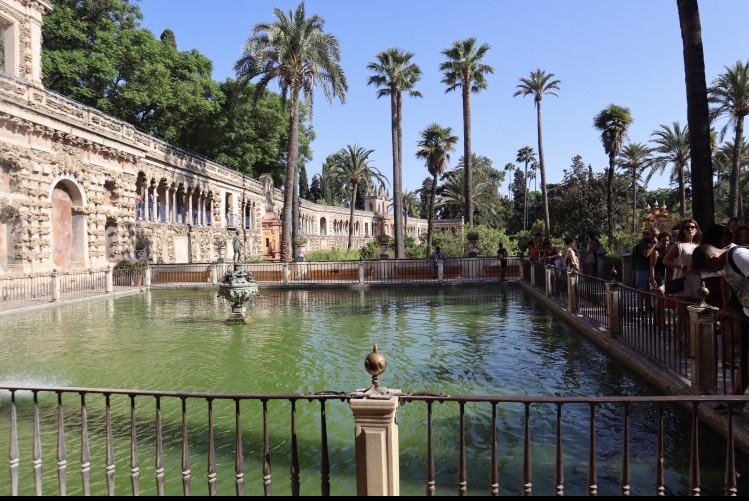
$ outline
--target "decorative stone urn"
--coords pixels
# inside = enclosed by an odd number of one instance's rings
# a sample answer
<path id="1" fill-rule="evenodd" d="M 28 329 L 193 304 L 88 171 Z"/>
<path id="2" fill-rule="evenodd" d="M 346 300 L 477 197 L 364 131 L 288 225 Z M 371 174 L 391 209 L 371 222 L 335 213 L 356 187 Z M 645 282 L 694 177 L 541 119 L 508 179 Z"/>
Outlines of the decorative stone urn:
<path id="1" fill-rule="evenodd" d="M 223 280 L 219 285 L 219 289 L 218 296 L 224 298 L 232 303 L 232 313 L 226 322 L 230 324 L 242 324 L 247 323 L 249 317 L 247 313 L 245 303 L 249 302 L 253 296 L 258 294 L 258 286 L 251 274 L 245 272 L 240 270 L 240 265 L 235 262 L 233 271 L 226 274 Z"/>

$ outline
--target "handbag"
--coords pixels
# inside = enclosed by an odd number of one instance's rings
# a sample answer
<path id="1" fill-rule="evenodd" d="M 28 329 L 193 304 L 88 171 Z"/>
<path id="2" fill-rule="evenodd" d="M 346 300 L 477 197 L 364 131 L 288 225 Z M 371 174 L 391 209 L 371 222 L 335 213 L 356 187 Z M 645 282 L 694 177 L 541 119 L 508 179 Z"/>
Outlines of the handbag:
<path id="1" fill-rule="evenodd" d="M 676 278 L 665 282 L 665 292 L 671 294 L 677 293 L 681 292 L 685 290 L 684 277 L 679 277 L 681 278 Z"/>

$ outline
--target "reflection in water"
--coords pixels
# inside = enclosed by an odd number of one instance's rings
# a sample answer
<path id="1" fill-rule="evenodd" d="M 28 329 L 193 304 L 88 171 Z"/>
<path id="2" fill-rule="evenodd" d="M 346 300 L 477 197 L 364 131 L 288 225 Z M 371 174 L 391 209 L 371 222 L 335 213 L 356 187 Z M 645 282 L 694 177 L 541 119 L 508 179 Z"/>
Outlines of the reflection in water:
<path id="1" fill-rule="evenodd" d="M 329 390 L 347 392 L 369 386 L 370 378 L 363 368 L 363 361 L 375 342 L 388 361 L 388 371 L 379 378 L 382 385 L 408 392 L 437 392 L 455 395 L 655 395 L 655 390 L 565 324 L 558 321 L 516 287 L 476 287 L 314 290 L 307 291 L 262 289 L 249 306 L 252 322 L 246 325 L 228 325 L 224 321 L 231 307 L 211 290 L 150 290 L 135 296 L 66 305 L 17 316 L 4 317 L 0 338 L 0 382 L 17 384 L 239 393 L 302 393 Z M 425 407 L 414 402 L 399 409 L 402 494 L 423 494 L 425 465 Z M 569 405 L 563 408 L 566 493 L 586 492 L 589 407 Z M 502 493 L 519 493 L 523 450 L 523 407 L 516 404 L 498 406 Z M 634 494 L 653 493 L 655 408 L 631 408 L 630 428 Z M 600 493 L 618 493 L 620 472 L 613 466 L 621 461 L 621 407 L 601 406 L 596 414 Z M 436 474 L 443 492 L 457 493 L 457 405 L 434 406 Z M 534 493 L 554 491 L 555 406 L 534 406 L 531 414 L 534 443 Z M 466 431 L 471 463 L 469 485 L 486 485 L 491 409 L 487 406 L 467 406 Z M 668 484 L 687 490 L 689 418 L 677 408 L 667 411 Z M 353 475 L 351 415 L 340 407 L 329 411 L 333 469 L 342 476 Z M 315 465 L 319 436 L 316 408 L 308 407 L 311 424 L 301 424 L 300 436 L 310 435 L 309 463 Z M 195 411 L 195 449 L 205 446 L 205 409 Z M 7 404 L 0 395 L 0 449 L 7 450 Z M 288 457 L 286 427 L 275 438 L 280 458 Z M 232 443 L 229 437 L 218 448 L 226 465 L 231 465 Z M 166 422 L 179 434 L 179 411 L 164 410 Z M 703 478 L 722 475 L 721 464 L 703 464 Z M 705 431 L 704 457 L 721 457 L 722 450 L 711 450 L 710 433 Z M 179 452 L 170 452 L 169 469 L 180 471 Z M 7 469 L 0 477 L 0 492 L 8 492 Z M 232 492 L 230 473 L 222 477 L 224 492 Z M 283 481 L 274 482 L 274 494 L 282 491 Z M 121 432 L 126 439 L 128 420 L 123 420 Z M 255 449 L 260 437 L 249 435 Z M 91 409 L 92 420 L 102 419 Z M 231 408 L 224 417 L 230 423 Z M 257 408 L 246 413 L 256 417 Z M 275 417 L 281 423 L 286 414 Z"/>

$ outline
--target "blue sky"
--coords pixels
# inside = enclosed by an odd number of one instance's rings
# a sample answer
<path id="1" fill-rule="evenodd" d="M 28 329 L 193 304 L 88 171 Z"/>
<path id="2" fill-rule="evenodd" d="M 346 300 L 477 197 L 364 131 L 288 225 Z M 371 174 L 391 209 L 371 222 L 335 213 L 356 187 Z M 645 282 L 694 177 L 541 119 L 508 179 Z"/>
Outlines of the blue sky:
<path id="1" fill-rule="evenodd" d="M 366 85 L 371 72 L 366 68 L 378 52 L 393 47 L 415 53 L 412 60 L 424 72 L 417 86 L 423 98 L 403 97 L 403 189 L 417 190 L 428 173 L 423 162 L 414 157 L 421 131 L 434 122 L 451 129 L 461 139 L 448 168 L 454 168 L 462 154 L 462 105 L 459 91 L 446 93 L 439 66 L 444 59 L 441 52 L 456 42 L 473 36 L 492 47 L 483 61 L 496 71 L 488 77 L 488 88 L 472 96 L 472 151 L 491 159 L 497 170 L 514 161 L 519 148 L 528 145 L 537 150 L 536 112 L 531 97 L 512 97 L 520 78 L 539 68 L 561 80 L 558 97 L 546 96 L 542 102 L 544 149 L 548 183 L 559 182 L 577 153 L 599 173 L 609 164 L 597 131 L 592 125 L 593 117 L 611 103 L 629 108 L 634 119 L 628 135 L 631 142 L 648 143 L 652 131 L 677 121 L 686 126 L 686 106 L 681 38 L 676 0 L 381 0 L 375 3 L 358 0 L 306 0 L 307 15 L 319 15 L 325 22 L 324 29 L 339 40 L 349 88 L 344 105 L 336 100 L 330 105 L 321 92 L 315 95 L 313 124 L 317 137 L 311 145 L 315 156 L 307 168 L 309 177 L 318 172 L 327 156 L 352 143 L 374 150 L 371 164 L 392 180 L 392 165 L 389 98 L 377 98 L 375 87 Z M 255 23 L 276 21 L 272 9 L 295 10 L 298 0 L 139 0 L 144 17 L 142 25 L 158 37 L 167 27 L 175 32 L 179 50 L 195 49 L 214 62 L 213 80 L 221 81 L 236 77 L 233 68 Z M 700 0 L 700 9 L 708 86 L 728 66 L 749 60 L 749 0 Z M 666 175 L 651 180 L 650 189 L 669 186 Z M 506 194 L 507 180 L 500 189 Z"/>

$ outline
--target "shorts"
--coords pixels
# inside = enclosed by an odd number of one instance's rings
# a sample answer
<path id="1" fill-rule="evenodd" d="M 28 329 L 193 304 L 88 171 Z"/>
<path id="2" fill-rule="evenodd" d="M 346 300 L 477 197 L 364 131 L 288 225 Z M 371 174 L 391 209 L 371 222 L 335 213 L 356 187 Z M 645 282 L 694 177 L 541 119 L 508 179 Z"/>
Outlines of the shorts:
<path id="1" fill-rule="evenodd" d="M 635 285 L 637 289 L 647 290 L 650 288 L 649 281 L 649 271 L 645 270 L 643 271 L 639 270 L 635 272 Z"/>

